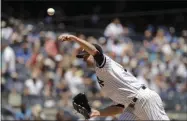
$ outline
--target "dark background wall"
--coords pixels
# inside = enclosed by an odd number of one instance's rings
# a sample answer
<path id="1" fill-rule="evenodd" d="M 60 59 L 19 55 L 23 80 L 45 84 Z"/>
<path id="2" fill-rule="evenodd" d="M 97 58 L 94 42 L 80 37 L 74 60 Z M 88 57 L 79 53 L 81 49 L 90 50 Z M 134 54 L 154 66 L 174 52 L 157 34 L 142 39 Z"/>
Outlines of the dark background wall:
<path id="1" fill-rule="evenodd" d="M 160 1 L 162 0 L 156 1 L 151 0 L 149 1 L 139 1 L 131 0 L 133 1 L 127 0 L 129 1 L 121 0 L 122 1 L 111 0 L 107 1 L 107 0 L 102 1 L 96 0 L 88 0 L 90 1 L 82 0 L 84 1 L 78 0 L 74 0 L 76 1 L 70 0 L 66 0 L 68 1 L 62 0 L 2 0 L 2 12 L 4 12 L 12 15 L 16 17 L 24 16 L 25 18 L 30 17 L 42 17 L 42 15 L 46 15 L 46 10 L 48 7 L 52 7 L 57 8 L 63 10 L 66 15 L 69 16 L 75 16 L 84 14 L 86 15 L 91 14 L 98 9 L 98 12 L 103 14 L 107 14 L 123 12 L 141 11 L 152 10 L 163 10 L 170 9 L 183 8 L 187 8 L 186 6 L 187 2 L 183 1 Z"/>
<path id="2" fill-rule="evenodd" d="M 5 19 L 11 16 L 22 19 L 27 20 L 34 20 L 43 21 L 47 16 L 46 12 L 47 8 L 52 7 L 56 10 L 55 16 L 53 16 L 53 23 L 58 24 L 63 22 L 66 26 L 80 28 L 104 28 L 111 20 L 113 18 L 117 16 L 119 17 L 124 25 L 130 25 L 135 26 L 137 31 L 142 31 L 147 25 L 152 24 L 156 26 L 160 25 L 173 26 L 177 28 L 175 29 L 181 30 L 187 27 L 187 1 L 163 1 L 159 0 L 155 1 L 152 0 L 148 1 L 143 1 L 127 0 L 129 1 L 121 0 L 122 1 L 111 0 L 107 1 L 107 0 L 102 1 L 96 0 L 95 1 L 91 0 L 87 1 L 73 0 L 27 0 L 2 0 L 2 18 Z M 94 13 L 98 15 L 99 19 L 98 23 L 93 25 L 91 19 L 91 18 Z M 147 11 L 159 11 L 157 12 L 149 12 Z M 130 14 L 127 12 L 136 12 Z"/>

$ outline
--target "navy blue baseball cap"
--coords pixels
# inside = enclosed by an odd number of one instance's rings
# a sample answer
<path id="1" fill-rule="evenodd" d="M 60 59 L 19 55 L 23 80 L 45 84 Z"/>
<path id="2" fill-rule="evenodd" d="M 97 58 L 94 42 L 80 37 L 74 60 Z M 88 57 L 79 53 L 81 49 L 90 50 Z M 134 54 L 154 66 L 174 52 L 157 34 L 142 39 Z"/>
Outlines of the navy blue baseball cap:
<path id="1" fill-rule="evenodd" d="M 84 49 L 75 56 L 78 58 L 84 58 L 85 56 L 89 56 L 89 55 L 88 51 L 87 53 Z"/>

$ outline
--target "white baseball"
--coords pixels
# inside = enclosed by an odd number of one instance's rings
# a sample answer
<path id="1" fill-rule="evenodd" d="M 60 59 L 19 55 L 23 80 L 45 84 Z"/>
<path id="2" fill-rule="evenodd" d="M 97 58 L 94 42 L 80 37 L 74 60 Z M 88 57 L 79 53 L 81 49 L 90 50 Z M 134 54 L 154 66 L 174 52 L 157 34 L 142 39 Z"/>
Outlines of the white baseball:
<path id="1" fill-rule="evenodd" d="M 47 13 L 49 13 L 47 14 L 51 16 L 54 15 L 55 11 L 53 8 L 48 8 Z"/>

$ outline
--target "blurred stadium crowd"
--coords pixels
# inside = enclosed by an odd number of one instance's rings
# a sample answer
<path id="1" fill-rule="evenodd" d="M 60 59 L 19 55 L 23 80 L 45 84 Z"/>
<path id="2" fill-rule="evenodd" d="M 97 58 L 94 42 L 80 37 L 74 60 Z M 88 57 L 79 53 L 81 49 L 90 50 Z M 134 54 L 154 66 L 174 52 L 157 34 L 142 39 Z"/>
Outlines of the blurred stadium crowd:
<path id="1" fill-rule="evenodd" d="M 1 83 L 2 103 L 2 109 L 1 111 L 3 119 L 29 119 L 34 120 L 50 119 L 44 109 L 56 109 L 55 115 L 56 119 L 63 120 L 64 118 L 67 120 L 77 119 L 80 117 L 73 113 L 73 110 L 71 102 L 72 97 L 81 92 L 85 92 L 90 100 L 92 106 L 96 108 L 101 108 L 111 102 L 109 99 L 104 98 L 99 86 L 93 69 L 88 67 L 82 60 L 75 58 L 77 53 L 81 48 L 77 43 L 67 42 L 62 43 L 57 41 L 57 38 L 60 33 L 52 31 L 36 31 L 36 26 L 24 23 L 20 20 L 11 18 L 7 21 L 2 21 L 1 27 L 2 29 L 1 35 L 2 39 L 1 54 L 2 59 L 1 66 L 1 73 L 2 79 Z M 82 33 L 72 33 L 92 43 L 97 43 L 101 45 L 106 54 L 122 65 L 136 76 L 138 80 L 143 82 L 151 89 L 155 90 L 161 97 L 164 103 L 166 112 L 170 111 L 187 112 L 187 106 L 186 102 L 187 98 L 187 30 L 183 30 L 179 36 L 177 36 L 174 27 L 158 27 L 148 26 L 141 38 L 137 41 L 135 41 L 128 35 L 132 33 L 129 27 L 125 27 L 121 24 L 119 19 L 116 18 L 110 23 L 106 27 L 101 37 L 97 38 L 93 36 L 87 36 Z"/>

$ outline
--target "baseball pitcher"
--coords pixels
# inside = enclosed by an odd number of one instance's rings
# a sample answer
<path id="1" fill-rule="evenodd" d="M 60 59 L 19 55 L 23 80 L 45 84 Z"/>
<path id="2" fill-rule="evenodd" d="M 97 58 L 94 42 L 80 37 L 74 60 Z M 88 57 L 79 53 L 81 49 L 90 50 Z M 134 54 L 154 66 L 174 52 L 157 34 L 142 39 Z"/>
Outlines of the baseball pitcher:
<path id="1" fill-rule="evenodd" d="M 91 44 L 86 41 L 76 37 L 77 36 L 69 35 L 60 35 L 58 39 L 61 41 L 73 41 L 78 43 L 83 49 L 83 51 L 77 55 L 78 58 L 82 58 L 90 65 L 94 65 L 96 74 L 98 79 L 98 81 L 101 87 L 101 91 L 109 98 L 113 100 L 113 101 L 117 103 L 117 105 L 113 105 L 101 110 L 94 110 L 89 111 L 89 117 L 108 116 L 113 116 L 117 114 L 121 114 L 122 113 L 124 115 L 121 115 L 120 120 L 169 120 L 169 119 L 166 113 L 162 104 L 162 101 L 159 95 L 155 92 L 151 90 L 139 81 L 130 73 L 119 64 L 103 53 L 102 49 L 99 45 L 95 44 Z M 128 115 L 129 112 L 134 115 Z M 124 110 L 125 107 L 125 112 Z M 130 109 L 129 111 L 127 110 Z"/>

